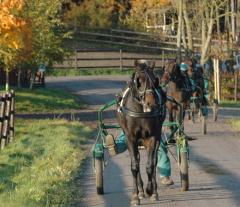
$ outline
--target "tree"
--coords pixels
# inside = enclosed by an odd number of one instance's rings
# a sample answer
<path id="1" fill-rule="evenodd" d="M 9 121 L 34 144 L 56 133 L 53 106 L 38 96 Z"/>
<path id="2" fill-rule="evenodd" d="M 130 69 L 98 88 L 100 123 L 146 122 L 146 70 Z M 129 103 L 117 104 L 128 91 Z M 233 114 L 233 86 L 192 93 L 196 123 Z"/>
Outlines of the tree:
<path id="1" fill-rule="evenodd" d="M 0 3 L 0 20 L 1 18 L 0 25 L 0 58 L 4 65 L 4 68 L 6 72 L 6 90 L 9 90 L 9 73 L 16 65 L 16 64 L 25 59 L 27 55 L 31 50 L 31 46 L 30 42 L 31 38 L 31 29 L 30 31 L 31 23 L 27 18 L 23 18 L 22 16 L 24 4 L 23 0 L 5 0 Z"/>
<path id="2" fill-rule="evenodd" d="M 130 5 L 129 4 L 129 0 L 84 0 L 77 5 L 73 3 L 69 3 L 69 9 L 65 14 L 65 20 L 70 26 L 73 22 L 75 24 L 71 26 L 77 27 L 92 28 L 99 28 L 118 27 L 121 18 L 124 18 L 125 14 L 127 14 Z"/>
<path id="3" fill-rule="evenodd" d="M 131 9 L 128 16 L 126 17 L 125 24 L 129 27 L 133 29 L 139 30 L 140 29 L 145 30 L 146 28 L 146 18 L 149 13 L 152 13 L 152 11 L 156 11 L 160 10 L 165 7 L 170 5 L 171 4 L 171 0 L 132 0 L 131 3 Z"/>

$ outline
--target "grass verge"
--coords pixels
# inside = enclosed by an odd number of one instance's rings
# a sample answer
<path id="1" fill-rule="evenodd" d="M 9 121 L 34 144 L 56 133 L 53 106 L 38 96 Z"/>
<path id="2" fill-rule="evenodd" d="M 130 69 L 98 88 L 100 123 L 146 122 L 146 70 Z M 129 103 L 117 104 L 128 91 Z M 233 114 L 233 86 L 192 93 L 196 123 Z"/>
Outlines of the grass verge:
<path id="1" fill-rule="evenodd" d="M 53 69 L 49 71 L 48 71 L 47 75 L 49 76 L 53 76 L 57 77 L 62 76 L 71 76 L 92 75 L 131 75 L 134 71 L 134 69 L 130 69 L 130 68 L 122 70 L 114 68 L 109 68 L 87 69 L 73 69 L 65 68 L 63 69 Z M 155 69 L 154 71 L 157 73 L 161 74 L 163 72 L 159 69 Z"/>
<path id="2" fill-rule="evenodd" d="M 85 107 L 85 105 L 81 102 L 80 101 L 78 97 L 66 91 L 57 89 L 51 89 L 47 88 L 45 89 L 35 89 L 31 90 L 27 89 L 17 89 L 16 92 L 16 112 L 19 113 L 38 113 L 42 112 L 49 113 L 59 112 L 63 113 L 64 112 L 68 112 L 72 110 L 78 110 Z"/>
<path id="3" fill-rule="evenodd" d="M 223 107 L 240 107 L 240 101 L 234 101 L 228 100 L 224 100 L 220 102 L 220 106 Z"/>
<path id="4" fill-rule="evenodd" d="M 72 69 L 66 68 L 64 69 L 53 69 L 47 72 L 47 75 L 50 76 L 57 76 L 55 77 L 62 76 L 73 76 L 90 75 L 123 75 L 132 74 L 133 70 L 134 69 L 125 69 L 121 71 L 120 69 L 111 68 L 107 68 L 89 69 Z"/>
<path id="5" fill-rule="evenodd" d="M 0 153 L 0 206 L 17 207 L 33 207 L 64 206 L 68 204 L 72 197 L 71 190 L 72 187 L 71 182 L 80 166 L 81 161 L 85 156 L 84 151 L 81 147 L 86 141 L 92 131 L 78 122 L 71 122 L 64 120 L 54 119 L 56 120 L 17 120 L 16 125 L 16 140 L 12 143 Z M 76 191 L 73 195 L 76 196 Z"/>
<path id="6" fill-rule="evenodd" d="M 230 125 L 235 129 L 239 131 L 240 127 L 240 119 L 232 119 L 230 120 L 229 121 Z"/>

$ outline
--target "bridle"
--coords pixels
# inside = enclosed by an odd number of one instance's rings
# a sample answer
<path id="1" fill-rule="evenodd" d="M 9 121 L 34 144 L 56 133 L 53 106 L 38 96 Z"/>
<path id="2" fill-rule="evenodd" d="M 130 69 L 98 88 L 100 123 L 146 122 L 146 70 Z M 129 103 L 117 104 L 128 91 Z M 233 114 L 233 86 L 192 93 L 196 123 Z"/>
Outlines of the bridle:
<path id="1" fill-rule="evenodd" d="M 177 75 L 173 73 L 173 70 L 174 72 L 177 66 L 177 64 L 174 64 L 173 69 L 172 67 L 172 71 L 171 73 L 164 68 L 166 68 L 164 65 L 163 69 L 164 71 L 163 76 L 167 77 L 168 81 L 168 82 L 164 84 L 166 85 L 170 82 L 173 81 L 171 82 L 176 82 L 177 78 Z"/>
<path id="2" fill-rule="evenodd" d="M 124 91 L 122 100 L 121 101 L 120 106 L 118 111 L 128 116 L 139 118 L 147 118 L 163 116 L 163 103 L 162 98 L 159 92 L 155 86 L 155 84 L 153 78 L 155 79 L 155 75 L 149 74 L 149 70 L 151 70 L 147 67 L 142 69 L 146 78 L 144 85 L 143 90 L 140 90 L 137 84 L 136 78 L 139 78 L 135 75 L 134 79 L 133 84 Z M 132 91 L 138 92 L 137 93 L 137 95 L 132 97 L 134 101 L 135 102 L 139 104 L 143 107 L 144 107 L 146 95 L 149 94 L 153 94 L 158 101 L 157 100 L 157 105 L 156 109 L 150 112 L 139 112 L 133 111 L 125 107 L 125 97 Z M 147 88 L 148 84 L 150 84 L 151 88 Z"/>

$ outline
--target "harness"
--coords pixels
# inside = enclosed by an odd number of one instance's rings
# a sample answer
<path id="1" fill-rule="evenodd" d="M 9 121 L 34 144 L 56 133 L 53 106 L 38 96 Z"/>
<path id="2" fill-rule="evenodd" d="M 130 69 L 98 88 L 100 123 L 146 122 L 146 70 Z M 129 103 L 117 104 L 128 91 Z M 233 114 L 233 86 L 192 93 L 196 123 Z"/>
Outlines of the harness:
<path id="1" fill-rule="evenodd" d="M 189 84 L 186 83 L 186 81 L 182 81 L 179 77 L 176 76 L 178 75 L 173 75 L 167 71 L 165 71 L 164 74 L 166 74 L 169 78 L 168 77 L 168 82 L 164 83 L 161 84 L 161 87 L 166 88 L 167 88 L 167 87 L 170 81 L 171 82 L 178 83 L 176 82 L 181 81 L 183 85 L 184 86 L 180 89 L 187 92 L 192 92 L 192 87 L 189 87 Z M 183 77 L 183 75 L 181 76 L 185 79 L 187 79 L 187 77 Z M 191 80 L 189 77 L 190 83 L 192 86 Z"/>
<path id="2" fill-rule="evenodd" d="M 119 106 L 118 111 L 120 113 L 122 113 L 128 116 L 138 118 L 150 118 L 154 117 L 161 116 L 164 114 L 163 105 L 159 104 L 159 105 L 158 109 L 151 112 L 139 112 L 133 111 L 129 109 L 125 106 L 126 97 L 127 97 L 131 90 L 131 89 L 129 86 L 123 93 L 122 99 Z M 159 103 L 163 102 L 162 101 L 162 98 L 156 88 L 155 90 L 154 90 L 157 95 Z M 139 104 L 139 101 L 138 102 Z"/>
<path id="3" fill-rule="evenodd" d="M 143 71 L 145 75 L 146 79 L 147 78 L 145 83 L 144 90 L 138 90 L 138 88 L 136 88 L 136 84 L 135 77 L 134 78 L 134 85 L 131 85 L 131 87 L 128 87 L 123 93 L 123 94 L 118 111 L 120 113 L 122 113 L 128 116 L 138 118 L 145 118 L 160 117 L 164 115 L 164 107 L 165 109 L 161 94 L 159 92 L 155 86 L 153 79 L 153 77 L 148 72 L 146 68 L 144 68 Z M 154 94 L 157 99 L 157 105 L 158 107 L 154 110 L 150 112 L 139 112 L 131 110 L 125 106 L 125 102 L 127 97 L 131 90 L 132 91 L 135 90 L 136 90 L 137 94 L 137 97 L 132 97 L 135 102 L 143 106 L 144 106 L 144 99 L 146 94 L 150 93 Z M 150 81 L 150 83 L 153 88 L 149 89 L 147 89 L 147 81 Z"/>

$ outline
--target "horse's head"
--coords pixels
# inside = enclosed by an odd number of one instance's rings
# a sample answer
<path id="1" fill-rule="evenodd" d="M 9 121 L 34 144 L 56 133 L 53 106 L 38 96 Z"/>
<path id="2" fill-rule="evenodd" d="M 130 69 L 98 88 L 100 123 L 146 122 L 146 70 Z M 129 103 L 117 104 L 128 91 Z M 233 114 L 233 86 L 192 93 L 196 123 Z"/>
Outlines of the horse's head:
<path id="1" fill-rule="evenodd" d="M 194 74 L 194 64 L 192 59 L 187 59 L 184 61 L 188 66 L 188 70 L 187 71 L 189 78 L 193 78 Z"/>
<path id="2" fill-rule="evenodd" d="M 143 107 L 143 111 L 146 112 L 150 112 L 154 110 L 154 108 L 158 107 L 159 101 L 159 93 L 158 95 L 156 89 L 159 85 L 159 80 L 155 76 L 153 70 L 155 66 L 155 62 L 154 61 L 140 60 L 135 60 L 135 73 L 134 78 L 135 92 L 134 92 L 136 97 L 138 98 L 139 102 Z"/>
<path id="3" fill-rule="evenodd" d="M 165 85 L 168 84 L 169 81 L 174 81 L 178 76 L 179 78 L 181 71 L 180 73 L 180 68 L 178 64 L 174 61 L 171 61 L 167 63 L 163 68 L 163 74 L 161 79 L 161 83 Z"/>

